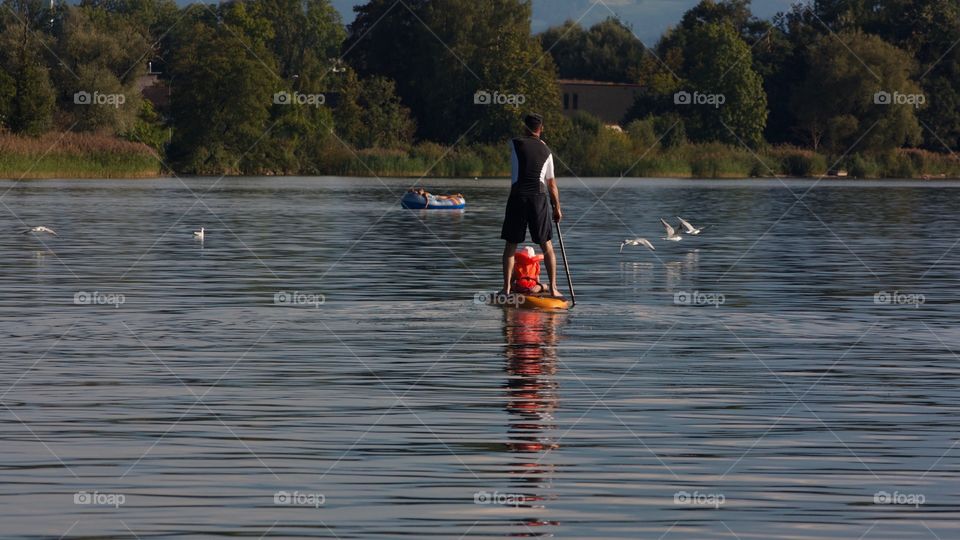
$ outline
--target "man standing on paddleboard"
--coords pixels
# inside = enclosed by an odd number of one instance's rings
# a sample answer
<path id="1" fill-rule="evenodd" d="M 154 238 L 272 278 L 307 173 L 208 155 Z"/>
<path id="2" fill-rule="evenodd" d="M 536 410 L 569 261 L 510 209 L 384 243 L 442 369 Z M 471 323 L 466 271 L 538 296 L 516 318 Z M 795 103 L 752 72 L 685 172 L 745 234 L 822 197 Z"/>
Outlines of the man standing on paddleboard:
<path id="1" fill-rule="evenodd" d="M 547 267 L 551 296 L 562 297 L 556 282 L 557 262 L 552 243 L 553 222 L 559 222 L 562 216 L 551 151 L 541 139 L 543 128 L 543 118 L 537 114 L 529 114 L 524 117 L 525 135 L 510 140 L 512 185 L 506 208 L 501 237 L 506 242 L 502 258 L 504 284 L 502 291 L 506 294 L 511 294 L 511 284 L 515 261 L 514 257 L 517 246 L 525 241 L 528 228 L 533 242 L 541 247 Z M 552 217 L 547 198 L 548 192 L 552 209 Z"/>

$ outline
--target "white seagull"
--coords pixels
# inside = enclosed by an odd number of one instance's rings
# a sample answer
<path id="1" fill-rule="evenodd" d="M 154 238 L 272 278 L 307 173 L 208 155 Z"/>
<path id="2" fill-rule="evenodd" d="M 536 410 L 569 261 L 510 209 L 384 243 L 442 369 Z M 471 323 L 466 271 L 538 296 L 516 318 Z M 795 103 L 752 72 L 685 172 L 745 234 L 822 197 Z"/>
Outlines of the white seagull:
<path id="1" fill-rule="evenodd" d="M 200 240 L 204 240 L 205 232 L 205 228 L 201 227 L 200 231 L 194 231 L 193 234 L 196 239 Z"/>
<path id="2" fill-rule="evenodd" d="M 678 216 L 677 217 L 686 234 L 693 235 L 699 235 L 707 227 L 698 228 L 694 227 L 691 223 Z"/>
<path id="3" fill-rule="evenodd" d="M 623 249 L 625 245 L 635 246 L 641 245 L 655 251 L 655 247 L 647 239 L 643 238 L 637 238 L 635 239 L 626 239 L 621 243 L 620 250 L 621 254 Z"/>
<path id="4" fill-rule="evenodd" d="M 678 241 L 682 240 L 682 236 L 668 223 L 663 219 L 660 220 L 664 227 L 666 232 L 666 237 L 661 238 L 664 240 L 673 241 Z"/>
<path id="5" fill-rule="evenodd" d="M 43 226 L 36 226 L 21 232 L 25 234 L 32 232 L 35 233 L 46 233 L 54 235 L 54 236 L 58 236 L 56 232 L 50 228 Z"/>

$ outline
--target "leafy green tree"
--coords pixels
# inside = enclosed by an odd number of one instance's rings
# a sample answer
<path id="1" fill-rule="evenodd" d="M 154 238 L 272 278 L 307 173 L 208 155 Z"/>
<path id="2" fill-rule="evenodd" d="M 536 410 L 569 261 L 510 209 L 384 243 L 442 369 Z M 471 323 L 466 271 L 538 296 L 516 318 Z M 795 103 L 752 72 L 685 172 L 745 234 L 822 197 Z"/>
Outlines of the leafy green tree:
<path id="1" fill-rule="evenodd" d="M 16 81 L 4 71 L 0 71 L 0 129 L 8 127 L 12 110 L 13 100 L 16 94 Z"/>
<path id="2" fill-rule="evenodd" d="M 176 167 L 192 172 L 282 172 L 315 171 L 320 167 L 320 151 L 335 125 L 326 98 L 337 86 L 329 57 L 339 45 L 339 19 L 326 0 L 312 0 L 308 2 L 234 2 L 220 5 L 212 15 L 205 7 L 190 7 L 189 19 L 178 26 L 171 44 L 172 58 L 168 69 L 172 90 L 170 112 L 174 130 L 168 154 Z M 303 29 L 300 36 L 280 36 L 295 27 Z"/>
<path id="3" fill-rule="evenodd" d="M 0 21 L 0 64 L 13 83 L 13 93 L 7 100 L 8 116 L 6 124 L 12 132 L 33 135 L 42 134 L 52 126 L 55 94 L 43 54 L 49 37 L 44 33 L 45 26 L 50 17 L 49 8 L 40 0 L 5 0 L 2 7 L 3 15 Z"/>
<path id="4" fill-rule="evenodd" d="M 175 169 L 198 174 L 257 170 L 251 153 L 269 127 L 270 109 L 273 105 L 276 67 L 264 44 L 245 39 L 226 26 L 244 16 L 237 6 L 223 5 L 217 19 L 212 19 L 204 7 L 188 8 L 196 19 L 185 22 L 179 27 L 169 68 L 172 80 L 172 91 L 170 107 L 174 128 L 169 155 Z"/>
<path id="5" fill-rule="evenodd" d="M 721 2 L 704 0 L 685 15 L 678 28 L 666 34 L 657 45 L 657 55 L 640 66 L 643 88 L 627 118 L 680 116 L 684 130 L 680 138 L 700 142 L 716 141 L 756 146 L 762 143 L 767 117 L 767 100 L 762 78 L 756 70 L 751 48 L 743 36 L 752 36 L 755 21 L 749 13 L 749 0 L 729 0 Z"/>
<path id="6" fill-rule="evenodd" d="M 870 0 L 819 0 L 809 5 L 798 5 L 783 17 L 780 25 L 790 40 L 797 57 L 805 57 L 813 42 L 834 31 L 860 32 L 875 35 L 906 52 L 916 60 L 918 80 L 927 98 L 927 107 L 919 111 L 918 117 L 928 129 L 923 129 L 925 147 L 941 150 L 945 147 L 956 148 L 960 145 L 960 85 L 960 51 L 955 46 L 960 37 L 960 5 L 954 0 L 888 0 L 881 2 Z M 803 76 L 806 65 L 784 65 L 779 68 L 781 73 Z"/>
<path id="7" fill-rule="evenodd" d="M 927 98 L 928 106 L 918 114 L 924 128 L 925 146 L 939 151 L 960 149 L 960 49 L 957 45 L 960 40 L 960 3 L 953 0 L 908 1 L 902 0 L 893 4 L 903 4 L 902 11 L 891 13 L 892 34 L 899 38 L 893 42 L 908 52 L 919 62 L 919 81 Z"/>
<path id="8" fill-rule="evenodd" d="M 635 82 L 639 76 L 638 69 L 644 59 L 645 47 L 629 28 L 615 18 L 609 18 L 585 30 L 577 22 L 567 21 L 563 25 L 546 30 L 541 36 L 543 47 L 551 54 L 562 78 L 584 79 L 619 82 Z"/>
<path id="9" fill-rule="evenodd" d="M 54 71 L 54 81 L 60 93 L 61 106 L 67 122 L 77 130 L 120 133 L 131 129 L 139 114 L 141 98 L 137 80 L 143 71 L 146 56 L 151 50 L 147 28 L 136 24 L 132 18 L 91 5 L 78 7 L 63 5 L 57 25 L 56 40 L 53 49 L 58 62 Z"/>
<path id="10" fill-rule="evenodd" d="M 357 148 L 404 148 L 411 144 L 415 127 L 408 109 L 401 104 L 396 94 L 393 81 L 384 77 L 373 76 L 361 81 L 350 69 L 334 113 L 337 129 L 341 137 Z"/>
<path id="11" fill-rule="evenodd" d="M 735 144 L 741 142 L 754 146 L 761 143 L 767 116 L 767 103 L 760 76 L 753 70 L 751 52 L 749 48 L 731 24 L 723 22 L 706 24 L 685 39 L 683 72 L 686 84 L 684 92 L 688 92 L 694 101 L 697 94 L 717 96 L 716 105 L 678 102 L 678 110 L 684 117 L 688 136 L 695 141 L 720 141 Z"/>
<path id="12" fill-rule="evenodd" d="M 276 57 L 280 76 L 287 79 L 297 76 L 302 84 L 312 84 L 320 81 L 338 67 L 335 61 L 346 35 L 339 13 L 332 6 L 328 0 L 259 0 L 250 3 L 255 15 L 269 21 L 272 29 L 268 45 Z"/>
<path id="13" fill-rule="evenodd" d="M 154 109 L 152 103 L 148 100 L 142 100 L 140 103 L 140 110 L 132 126 L 121 135 L 131 141 L 146 144 L 155 150 L 158 154 L 163 155 L 170 136 L 170 129 L 165 127 L 160 117 Z"/>
<path id="14" fill-rule="evenodd" d="M 357 18 L 349 27 L 350 35 L 344 47 L 347 55 L 362 77 L 378 75 L 394 80 L 402 103 L 410 108 L 416 120 L 419 137 L 446 143 L 455 142 L 469 130 L 469 139 L 477 141 L 497 141 L 517 132 L 524 112 L 534 110 L 544 114 L 549 124 L 560 123 L 560 102 L 553 62 L 530 32 L 530 3 L 519 0 L 489 0 L 483 3 L 464 0 L 415 0 L 398 5 L 384 0 L 373 0 L 357 8 Z M 490 105 L 474 103 L 478 91 L 505 96 L 510 102 Z"/>
<path id="15" fill-rule="evenodd" d="M 806 135 L 808 142 L 815 150 L 823 146 L 834 153 L 853 152 L 873 152 L 893 149 L 920 141 L 920 130 L 916 117 L 917 107 L 889 102 L 894 94 L 920 95 L 920 87 L 909 78 L 914 64 L 909 55 L 876 36 L 846 31 L 836 35 L 823 35 L 809 51 L 807 60 L 809 67 L 805 81 L 796 90 L 792 103 L 799 126 Z"/>
<path id="16" fill-rule="evenodd" d="M 50 81 L 48 70 L 44 66 L 28 63 L 22 58 L 24 62 L 15 73 L 16 91 L 13 101 L 9 125 L 13 132 L 31 135 L 39 135 L 49 130 L 52 126 L 55 96 L 53 87 Z"/>
<path id="17" fill-rule="evenodd" d="M 77 4 L 83 8 L 95 8 L 104 12 L 121 16 L 128 21 L 131 25 L 144 30 L 152 37 L 151 44 L 161 40 L 176 23 L 179 19 L 180 11 L 175 0 L 82 0 Z"/>

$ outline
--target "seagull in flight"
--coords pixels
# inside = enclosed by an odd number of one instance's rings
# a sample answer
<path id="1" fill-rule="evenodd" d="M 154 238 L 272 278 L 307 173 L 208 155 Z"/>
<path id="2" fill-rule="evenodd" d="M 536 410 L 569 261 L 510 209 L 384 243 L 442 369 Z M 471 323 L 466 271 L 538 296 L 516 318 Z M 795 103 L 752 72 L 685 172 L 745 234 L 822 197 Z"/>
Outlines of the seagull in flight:
<path id="1" fill-rule="evenodd" d="M 664 227 L 666 232 L 666 237 L 661 238 L 664 240 L 673 241 L 678 241 L 682 240 L 682 236 L 671 225 L 661 218 L 660 220 Z"/>
<path id="2" fill-rule="evenodd" d="M 646 247 L 651 250 L 655 250 L 655 247 L 647 239 L 643 238 L 638 238 L 634 239 L 625 239 L 621 244 L 619 253 L 622 253 L 624 246 L 630 245 L 631 246 L 636 246 L 641 245 Z"/>
<path id="3" fill-rule="evenodd" d="M 42 226 L 36 226 L 21 232 L 22 234 L 26 234 L 31 232 L 36 233 L 46 233 L 51 234 L 55 236 L 59 236 L 56 232 L 50 228 L 40 225 Z"/>
<path id="4" fill-rule="evenodd" d="M 193 234 L 194 238 L 198 239 L 199 240 L 204 240 L 205 232 L 205 230 L 202 226 L 199 231 L 194 231 Z"/>
<path id="5" fill-rule="evenodd" d="M 693 235 L 699 235 L 706 227 L 699 228 L 695 227 L 690 223 L 677 215 L 677 219 L 678 219 L 686 234 Z"/>

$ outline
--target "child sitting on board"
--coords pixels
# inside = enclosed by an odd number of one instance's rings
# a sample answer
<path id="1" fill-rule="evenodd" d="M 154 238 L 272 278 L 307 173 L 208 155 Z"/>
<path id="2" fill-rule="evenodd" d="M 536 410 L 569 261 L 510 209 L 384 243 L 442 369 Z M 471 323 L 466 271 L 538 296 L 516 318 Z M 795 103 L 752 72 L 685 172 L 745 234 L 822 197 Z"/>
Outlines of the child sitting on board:
<path id="1" fill-rule="evenodd" d="M 515 254 L 515 262 L 513 274 L 512 292 L 523 294 L 534 294 L 542 292 L 546 289 L 539 281 L 541 267 L 540 265 L 544 258 L 542 254 L 536 254 L 535 250 L 531 247 L 527 246 L 517 250 Z"/>

